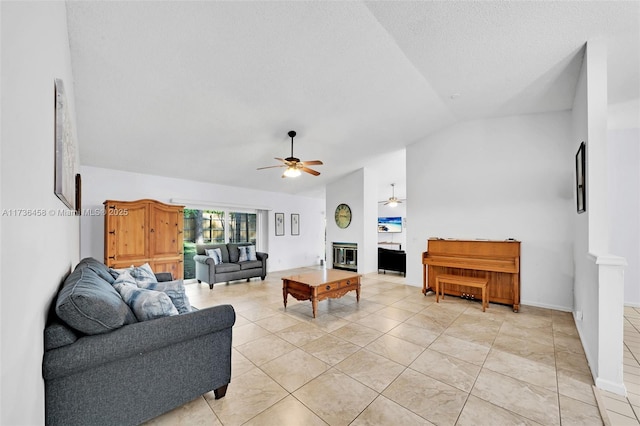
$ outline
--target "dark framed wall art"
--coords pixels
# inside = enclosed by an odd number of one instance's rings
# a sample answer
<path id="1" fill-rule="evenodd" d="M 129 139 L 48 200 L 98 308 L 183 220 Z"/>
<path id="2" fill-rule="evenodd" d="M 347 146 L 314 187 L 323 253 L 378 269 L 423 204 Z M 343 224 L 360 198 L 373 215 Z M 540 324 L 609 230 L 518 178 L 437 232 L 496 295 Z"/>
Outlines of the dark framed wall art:
<path id="1" fill-rule="evenodd" d="M 292 236 L 296 236 L 300 235 L 299 232 L 299 214 L 291 214 L 291 234 Z"/>
<path id="2" fill-rule="evenodd" d="M 584 140 L 580 145 L 575 157 L 576 179 L 576 189 L 577 211 L 578 213 L 582 213 L 586 211 L 586 148 Z"/>
<path id="3" fill-rule="evenodd" d="M 284 213 L 275 213 L 275 235 L 278 236 L 282 236 L 285 234 L 284 225 Z"/>

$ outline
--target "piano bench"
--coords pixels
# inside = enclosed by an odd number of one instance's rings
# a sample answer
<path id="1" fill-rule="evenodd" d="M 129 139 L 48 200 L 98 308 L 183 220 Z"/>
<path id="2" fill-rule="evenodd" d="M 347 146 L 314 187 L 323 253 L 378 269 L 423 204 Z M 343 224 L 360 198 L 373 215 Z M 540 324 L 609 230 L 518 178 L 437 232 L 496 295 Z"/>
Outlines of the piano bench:
<path id="1" fill-rule="evenodd" d="M 484 313 L 489 304 L 487 288 L 488 284 L 488 278 L 470 277 L 457 275 L 441 274 L 436 277 L 436 302 L 439 303 L 439 292 L 442 291 L 442 297 L 444 300 L 444 284 L 458 285 L 470 287 L 479 288 L 482 290 L 482 310 Z"/>

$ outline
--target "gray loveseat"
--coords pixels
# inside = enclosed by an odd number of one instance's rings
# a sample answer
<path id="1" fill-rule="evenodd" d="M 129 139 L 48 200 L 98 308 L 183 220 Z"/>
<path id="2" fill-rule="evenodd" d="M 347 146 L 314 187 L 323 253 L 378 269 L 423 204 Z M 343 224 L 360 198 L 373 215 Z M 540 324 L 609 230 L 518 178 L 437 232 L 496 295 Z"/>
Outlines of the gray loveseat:
<path id="1" fill-rule="evenodd" d="M 267 274 L 267 262 L 268 254 L 263 252 L 256 252 L 256 256 L 257 260 L 252 260 L 240 262 L 238 247 L 253 245 L 249 243 L 229 243 L 227 244 L 197 244 L 194 258 L 196 270 L 196 279 L 200 282 L 208 283 L 211 290 L 215 283 L 244 279 L 259 277 L 264 280 Z M 220 248 L 221 256 L 221 263 L 215 264 L 213 259 L 207 255 L 206 250 Z"/>
<path id="2" fill-rule="evenodd" d="M 233 306 L 225 305 L 139 322 L 111 284 L 114 280 L 106 266 L 95 259 L 87 258 L 82 260 L 65 281 L 54 303 L 44 334 L 43 376 L 45 384 L 45 407 L 46 425 L 136 425 L 153 418 L 213 390 L 216 398 L 224 397 L 231 375 L 232 327 L 236 319 Z M 159 281 L 172 278 L 170 274 L 157 274 Z"/>

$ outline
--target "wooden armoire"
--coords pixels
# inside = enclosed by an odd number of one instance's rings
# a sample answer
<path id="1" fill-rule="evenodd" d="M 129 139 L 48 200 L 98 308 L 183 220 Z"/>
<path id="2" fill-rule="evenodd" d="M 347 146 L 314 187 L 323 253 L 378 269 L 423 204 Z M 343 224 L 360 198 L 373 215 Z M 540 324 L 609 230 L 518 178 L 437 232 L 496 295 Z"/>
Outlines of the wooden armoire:
<path id="1" fill-rule="evenodd" d="M 147 199 L 133 201 L 122 201 L 108 200 L 104 202 L 105 210 L 105 238 L 104 263 L 108 266 L 114 268 L 124 268 L 148 263 L 154 272 L 172 272 L 174 279 L 183 279 L 183 248 L 184 206 L 166 204 L 158 201 Z"/>

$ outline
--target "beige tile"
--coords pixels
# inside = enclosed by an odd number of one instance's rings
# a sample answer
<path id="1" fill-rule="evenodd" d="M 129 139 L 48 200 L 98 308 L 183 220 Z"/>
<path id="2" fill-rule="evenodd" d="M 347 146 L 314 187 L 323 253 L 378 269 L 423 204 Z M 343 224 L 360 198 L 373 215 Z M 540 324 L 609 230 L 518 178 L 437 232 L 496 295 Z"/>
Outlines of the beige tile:
<path id="1" fill-rule="evenodd" d="M 479 366 L 483 364 L 490 349 L 486 346 L 460 339 L 444 334 L 436 339 L 429 347 L 429 349 L 451 356 L 456 357 L 462 360 Z"/>
<path id="2" fill-rule="evenodd" d="M 563 426 L 573 426 L 602 425 L 603 423 L 598 407 L 590 405 L 574 399 L 560 395 L 560 409 L 561 421 Z"/>
<path id="3" fill-rule="evenodd" d="M 300 322 L 298 320 L 290 316 L 279 313 L 275 313 L 277 314 L 255 321 L 256 324 L 265 329 L 271 332 L 276 332 L 284 329 L 298 324 Z"/>
<path id="4" fill-rule="evenodd" d="M 555 367 L 556 363 L 556 360 L 553 346 L 533 342 L 499 333 L 494 343 L 493 348 L 539 362 L 545 363 L 551 367 Z"/>
<path id="5" fill-rule="evenodd" d="M 608 411 L 612 411 L 625 416 L 630 417 L 635 417 L 635 414 L 631 406 L 626 399 L 627 398 L 616 399 L 606 396 L 602 396 L 602 400 L 605 406 Z"/>
<path id="6" fill-rule="evenodd" d="M 299 347 L 326 335 L 326 332 L 308 323 L 300 322 L 298 324 L 281 330 L 275 333 L 276 335 L 294 345 Z"/>
<path id="7" fill-rule="evenodd" d="M 341 338 L 359 346 L 365 346 L 381 336 L 383 333 L 372 328 L 366 327 L 353 323 L 346 323 L 348 324 L 332 332 L 331 335 Z"/>
<path id="8" fill-rule="evenodd" d="M 558 387 L 559 393 L 562 395 L 567 396 L 591 405 L 597 405 L 595 397 L 593 394 L 593 380 L 588 371 L 580 372 L 573 370 L 557 369 Z"/>
<path id="9" fill-rule="evenodd" d="M 327 423 L 331 425 L 348 425 L 377 397 L 378 393 L 339 371 L 332 368 L 294 392 L 292 395 Z"/>
<path id="10" fill-rule="evenodd" d="M 477 397 L 520 415 L 546 425 L 559 425 L 560 421 L 557 393 L 548 390 L 492 371 L 484 368 L 480 373 L 471 393 Z"/>
<path id="11" fill-rule="evenodd" d="M 406 310 L 398 307 L 388 306 L 375 312 L 377 315 L 394 320 L 401 322 L 405 321 L 407 319 L 415 314 L 415 312 L 411 312 L 410 310 Z"/>
<path id="12" fill-rule="evenodd" d="M 369 350 L 398 363 L 407 366 L 417 358 L 418 356 L 424 349 L 420 346 L 388 334 L 385 334 L 365 347 Z"/>
<path id="13" fill-rule="evenodd" d="M 355 379 L 378 392 L 382 392 L 405 368 L 405 367 L 379 355 L 363 349 L 355 353 L 336 365 L 335 368 Z"/>
<path id="14" fill-rule="evenodd" d="M 401 323 L 401 321 L 399 321 L 381 316 L 377 313 L 373 313 L 370 315 L 362 318 L 356 321 L 356 323 L 379 331 L 385 333 L 389 331 Z"/>
<path id="15" fill-rule="evenodd" d="M 340 362 L 360 349 L 360 347 L 354 344 L 331 335 L 326 335 L 307 344 L 302 347 L 303 350 L 332 366 Z"/>
<path id="16" fill-rule="evenodd" d="M 168 412 L 145 423 L 146 426 L 187 426 L 192 425 L 223 426 L 207 403 L 204 397 L 200 396 L 194 400 L 176 408 Z"/>
<path id="17" fill-rule="evenodd" d="M 434 424 L 383 396 L 378 396 L 349 426 L 375 426 L 388 425 L 417 426 L 424 425 L 429 426 Z"/>
<path id="18" fill-rule="evenodd" d="M 480 371 L 480 366 L 469 363 L 457 358 L 430 349 L 426 349 L 409 367 L 428 376 L 466 392 L 470 391 Z"/>
<path id="19" fill-rule="evenodd" d="M 556 370 L 546 364 L 530 360 L 522 357 L 498 350 L 492 348 L 485 362 L 483 367 L 498 373 L 526 382 L 539 386 L 557 393 L 557 383 Z"/>
<path id="20" fill-rule="evenodd" d="M 292 396 L 290 395 L 285 398 L 244 424 L 244 426 L 298 426 L 302 425 L 309 426 L 326 426 L 326 423 L 316 415 L 303 404 Z"/>
<path id="21" fill-rule="evenodd" d="M 300 349 L 296 349 L 292 351 L 260 366 L 263 371 L 283 387 L 289 392 L 294 391 L 326 371 L 329 367 L 326 363 Z"/>
<path id="22" fill-rule="evenodd" d="M 612 411 L 607 411 L 607 414 L 610 421 L 611 425 L 616 426 L 636 426 L 640 425 L 640 423 L 636 418 L 632 418 L 624 416 Z"/>
<path id="23" fill-rule="evenodd" d="M 253 323 L 249 323 L 238 327 L 233 326 L 233 346 L 236 347 L 265 336 L 271 333 L 270 332 L 259 326 Z"/>
<path id="24" fill-rule="evenodd" d="M 239 376 L 255 368 L 255 365 L 234 348 L 232 348 L 232 380 Z"/>
<path id="25" fill-rule="evenodd" d="M 494 426 L 507 425 L 542 426 L 541 424 L 512 412 L 504 409 L 474 396 L 470 395 L 455 426 Z"/>
<path id="26" fill-rule="evenodd" d="M 207 401 L 217 416 L 224 425 L 240 425 L 244 423 L 270 407 L 287 396 L 287 391 L 270 378 L 263 372 L 256 367 L 250 371 L 240 376 L 232 381 L 229 386 L 225 397 L 217 400 L 215 400 L 212 392 L 205 395 Z"/>
<path id="27" fill-rule="evenodd" d="M 400 324 L 388 332 L 388 334 L 426 348 L 440 335 L 427 329 L 426 329 L 405 323 L 407 322 Z"/>
<path id="28" fill-rule="evenodd" d="M 407 369 L 381 394 L 386 397 L 435 424 L 443 424 L 454 425 L 462 409 L 467 398 L 467 393 L 411 369 Z"/>
<path id="29" fill-rule="evenodd" d="M 271 334 L 236 347 L 236 350 L 241 353 L 254 364 L 259 366 L 295 349 L 295 346 L 281 338 L 272 334 Z"/>

